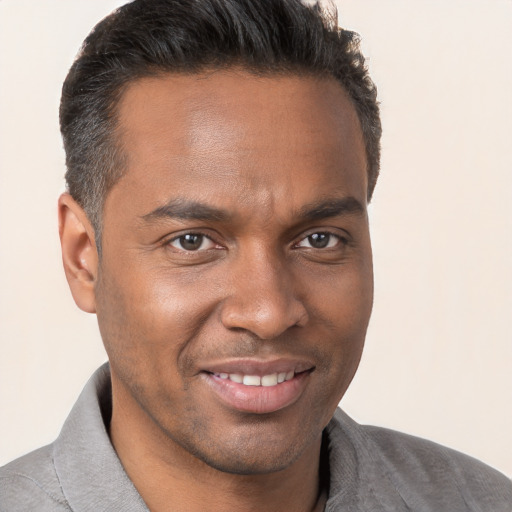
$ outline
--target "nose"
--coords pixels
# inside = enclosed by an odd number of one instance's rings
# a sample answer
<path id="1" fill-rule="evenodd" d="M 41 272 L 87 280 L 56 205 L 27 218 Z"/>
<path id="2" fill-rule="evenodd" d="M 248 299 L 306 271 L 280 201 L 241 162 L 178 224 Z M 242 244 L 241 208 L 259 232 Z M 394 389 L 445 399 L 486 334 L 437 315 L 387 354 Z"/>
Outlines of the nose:
<path id="1" fill-rule="evenodd" d="M 277 337 L 288 329 L 295 326 L 303 327 L 308 322 L 308 315 L 306 307 L 303 301 L 297 294 L 297 283 L 290 268 L 276 257 L 259 253 L 250 258 L 241 258 L 232 271 L 230 275 L 231 292 L 222 304 L 221 319 L 224 326 L 229 329 L 239 329 L 251 332 L 261 340 L 269 340 Z"/>

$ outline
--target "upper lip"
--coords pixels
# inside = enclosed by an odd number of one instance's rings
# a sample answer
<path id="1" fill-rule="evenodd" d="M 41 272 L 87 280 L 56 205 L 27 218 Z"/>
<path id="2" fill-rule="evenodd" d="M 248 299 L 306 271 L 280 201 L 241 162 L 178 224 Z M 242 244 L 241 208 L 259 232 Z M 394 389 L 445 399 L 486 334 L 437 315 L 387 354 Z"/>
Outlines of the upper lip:
<path id="1" fill-rule="evenodd" d="M 314 364 L 306 360 L 285 358 L 273 359 L 236 358 L 213 362 L 202 367 L 202 371 L 213 373 L 229 373 L 227 374 L 238 373 L 248 375 L 263 376 L 278 373 L 294 371 L 295 374 L 314 369 Z"/>

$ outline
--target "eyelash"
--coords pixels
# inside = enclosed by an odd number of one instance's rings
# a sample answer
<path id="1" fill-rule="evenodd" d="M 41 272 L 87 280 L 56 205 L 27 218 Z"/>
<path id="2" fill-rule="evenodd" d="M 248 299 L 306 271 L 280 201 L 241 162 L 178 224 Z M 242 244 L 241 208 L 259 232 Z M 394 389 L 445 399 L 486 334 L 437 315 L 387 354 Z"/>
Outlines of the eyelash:
<path id="1" fill-rule="evenodd" d="M 173 242 L 178 242 L 188 236 L 192 237 L 196 236 L 197 237 L 202 237 L 201 243 L 199 248 L 204 244 L 204 240 L 208 240 L 213 244 L 218 245 L 212 237 L 203 233 L 199 232 L 187 232 L 174 237 L 171 239 L 165 242 L 165 245 L 173 247 Z M 200 252 L 204 252 L 205 250 L 199 251 L 198 249 L 194 250 L 186 250 L 183 246 L 180 248 L 174 248 L 181 252 L 190 253 Z M 208 250 L 212 249 L 207 249 Z"/>
<path id="2" fill-rule="evenodd" d="M 212 237 L 204 233 L 195 231 L 181 234 L 170 239 L 165 242 L 165 245 L 172 247 L 181 252 L 186 253 L 190 253 L 203 252 L 214 249 L 217 249 L 218 247 L 200 250 L 200 248 L 203 244 L 205 239 L 218 246 L 221 246 Z M 335 247 L 323 247 L 319 248 L 311 247 L 304 247 L 307 249 L 323 251 L 324 250 L 334 249 L 339 244 L 345 246 L 349 244 L 347 237 L 342 236 L 339 234 L 328 231 L 314 231 L 305 235 L 297 242 L 292 245 L 294 249 L 301 248 L 300 244 L 309 239 L 315 235 L 326 235 L 330 238 L 327 243 L 328 246 L 333 238 L 337 239 L 337 243 Z M 186 250 L 180 242 L 181 248 L 174 247 L 172 244 L 189 236 L 195 236 L 202 237 L 200 246 L 194 250 Z M 311 246 L 311 240 L 309 242 Z"/>
<path id="3" fill-rule="evenodd" d="M 318 250 L 322 250 L 335 249 L 340 243 L 344 246 L 348 245 L 348 241 L 347 237 L 344 237 L 339 234 L 328 231 L 315 231 L 306 235 L 297 242 L 293 247 L 300 247 L 299 243 L 300 244 L 305 241 L 316 235 L 325 235 L 330 237 L 327 243 L 328 246 L 333 238 L 337 240 L 336 246 L 332 247 L 308 247 L 308 249 Z M 309 240 L 310 245 L 312 240 Z"/>

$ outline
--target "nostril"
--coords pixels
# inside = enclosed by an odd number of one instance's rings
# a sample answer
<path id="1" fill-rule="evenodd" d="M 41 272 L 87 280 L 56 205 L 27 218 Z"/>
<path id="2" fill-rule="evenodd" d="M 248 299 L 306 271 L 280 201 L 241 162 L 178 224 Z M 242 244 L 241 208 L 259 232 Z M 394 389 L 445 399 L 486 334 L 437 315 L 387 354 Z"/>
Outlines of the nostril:
<path id="1" fill-rule="evenodd" d="M 308 314 L 303 304 L 295 299 L 282 297 L 276 298 L 269 297 L 265 300 L 253 301 L 250 296 L 239 299 L 232 298 L 224 302 L 221 312 L 221 320 L 224 326 L 231 330 L 242 330 L 250 332 L 261 339 L 273 339 L 293 327 L 302 327 L 307 324 Z"/>

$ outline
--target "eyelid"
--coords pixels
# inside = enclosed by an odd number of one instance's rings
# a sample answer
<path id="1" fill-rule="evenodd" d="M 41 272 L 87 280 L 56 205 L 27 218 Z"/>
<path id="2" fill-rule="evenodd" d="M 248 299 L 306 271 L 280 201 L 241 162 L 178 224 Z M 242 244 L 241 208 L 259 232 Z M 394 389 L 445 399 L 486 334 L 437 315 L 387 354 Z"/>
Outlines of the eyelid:
<path id="1" fill-rule="evenodd" d="M 222 244 L 217 241 L 215 236 L 200 229 L 190 229 L 161 238 L 161 244 L 164 246 L 169 246 L 180 252 L 187 253 L 201 252 L 213 249 L 214 247 L 207 249 L 202 249 L 194 251 L 188 251 L 185 249 L 172 246 L 171 243 L 174 242 L 187 235 L 199 235 L 209 240 L 217 248 L 225 248 L 225 244 Z M 330 228 L 312 228 L 300 234 L 300 236 L 295 238 L 295 242 L 292 243 L 292 248 L 298 248 L 299 244 L 313 234 L 327 234 L 338 239 L 341 244 L 346 245 L 350 245 L 351 236 L 344 229 L 328 227 Z"/>
<path id="2" fill-rule="evenodd" d="M 302 234 L 296 238 L 296 242 L 293 243 L 293 247 L 299 247 L 299 244 L 305 240 L 309 237 L 315 234 L 326 234 L 334 237 L 338 239 L 340 243 L 344 245 L 348 245 L 351 239 L 350 235 L 346 231 L 339 228 L 338 229 L 330 228 L 313 228 Z"/>
<path id="3" fill-rule="evenodd" d="M 188 230 L 178 233 L 174 233 L 172 236 L 166 237 L 162 240 L 162 245 L 174 249 L 179 252 L 184 253 L 198 253 L 203 252 L 217 248 L 224 247 L 216 241 L 214 237 L 209 234 L 207 234 L 200 229 L 195 229 L 193 230 Z M 209 240 L 213 246 L 206 249 L 188 250 L 178 247 L 173 246 L 172 243 L 177 241 L 181 238 L 188 235 L 192 235 L 201 236 L 205 239 Z"/>

